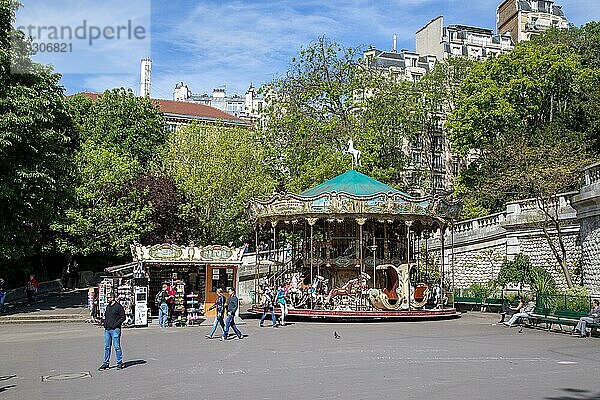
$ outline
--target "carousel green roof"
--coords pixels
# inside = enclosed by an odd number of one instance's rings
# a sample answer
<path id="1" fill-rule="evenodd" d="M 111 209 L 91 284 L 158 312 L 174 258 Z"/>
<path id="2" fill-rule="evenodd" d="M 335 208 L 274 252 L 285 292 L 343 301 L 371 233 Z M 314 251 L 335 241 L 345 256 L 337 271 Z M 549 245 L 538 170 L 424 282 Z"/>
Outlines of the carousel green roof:
<path id="1" fill-rule="evenodd" d="M 386 193 L 395 194 L 400 194 L 407 197 L 411 197 L 406 194 L 392 187 L 354 170 L 349 170 L 319 185 L 302 192 L 299 196 L 308 197 L 312 197 L 333 192 L 340 193 L 344 193 L 356 196 L 369 196 Z"/>

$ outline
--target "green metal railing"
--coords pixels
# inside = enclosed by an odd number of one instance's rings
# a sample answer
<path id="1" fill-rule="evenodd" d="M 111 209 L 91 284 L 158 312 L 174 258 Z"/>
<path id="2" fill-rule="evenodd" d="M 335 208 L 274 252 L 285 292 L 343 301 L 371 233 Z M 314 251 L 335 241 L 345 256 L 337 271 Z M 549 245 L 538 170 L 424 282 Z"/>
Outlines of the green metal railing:
<path id="1" fill-rule="evenodd" d="M 589 296 L 575 296 L 564 294 L 538 294 L 536 298 L 536 306 L 540 308 L 546 308 L 552 310 L 566 310 L 582 312 L 589 312 L 591 308 L 591 304 L 592 298 Z"/>

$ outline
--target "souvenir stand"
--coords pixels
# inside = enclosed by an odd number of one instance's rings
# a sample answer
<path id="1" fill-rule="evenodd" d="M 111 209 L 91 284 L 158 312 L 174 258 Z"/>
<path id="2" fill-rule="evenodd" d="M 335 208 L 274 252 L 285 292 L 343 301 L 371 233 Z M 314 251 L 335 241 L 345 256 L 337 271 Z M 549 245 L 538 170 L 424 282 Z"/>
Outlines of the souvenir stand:
<path id="1" fill-rule="evenodd" d="M 175 289 L 175 294 L 173 311 L 174 315 L 172 317 L 173 323 L 177 326 L 184 326 L 187 320 L 186 315 L 186 300 L 185 289 L 186 285 L 184 281 L 178 280 L 172 283 Z"/>
<path id="2" fill-rule="evenodd" d="M 192 325 L 201 323 L 205 319 L 202 318 L 203 312 L 199 307 L 199 300 L 198 294 L 194 293 L 186 294 L 186 301 L 187 321 L 187 325 Z"/>
<path id="3" fill-rule="evenodd" d="M 122 283 L 117 286 L 117 301 L 120 303 L 124 310 L 126 319 L 124 323 L 126 327 L 133 324 L 134 314 L 134 300 L 133 289 L 131 280 L 123 280 Z"/>
<path id="4" fill-rule="evenodd" d="M 427 310 L 436 310 L 438 315 L 456 314 L 455 310 L 434 294 L 440 286 L 446 290 L 443 250 L 440 265 L 435 266 L 435 279 L 424 274 L 420 261 L 419 239 L 437 231 L 445 231 L 460 212 L 460 204 L 438 196 L 413 197 L 354 170 L 350 170 L 300 194 L 278 193 L 267 199 L 252 199 L 247 210 L 255 223 L 257 248 L 260 240 L 271 237 L 272 251 L 290 247 L 291 260 L 283 267 L 266 276 L 259 276 L 258 255 L 256 264 L 255 283 L 264 282 L 274 286 L 286 285 L 291 314 L 321 317 L 338 316 L 374 318 L 386 317 L 421 316 Z M 262 313 L 258 297 L 252 311 Z M 256 287 L 256 292 L 260 293 L 260 287 Z"/>
<path id="5" fill-rule="evenodd" d="M 216 292 L 219 287 L 224 290 L 229 286 L 237 288 L 238 280 L 237 272 L 240 265 L 243 252 L 243 248 L 233 248 L 225 246 L 215 245 L 200 247 L 193 244 L 186 246 L 180 246 L 169 244 L 162 244 L 151 246 L 146 246 L 136 243 L 131 246 L 134 262 L 122 266 L 110 267 L 105 270 L 115 275 L 126 277 L 132 274 L 134 267 L 140 269 L 148 278 L 148 298 L 154 299 L 164 283 L 174 285 L 176 292 L 173 321 L 176 325 L 199 324 L 204 320 L 203 316 L 207 308 L 215 302 L 217 296 Z M 151 302 L 147 305 L 153 316 L 158 314 L 157 306 Z"/>

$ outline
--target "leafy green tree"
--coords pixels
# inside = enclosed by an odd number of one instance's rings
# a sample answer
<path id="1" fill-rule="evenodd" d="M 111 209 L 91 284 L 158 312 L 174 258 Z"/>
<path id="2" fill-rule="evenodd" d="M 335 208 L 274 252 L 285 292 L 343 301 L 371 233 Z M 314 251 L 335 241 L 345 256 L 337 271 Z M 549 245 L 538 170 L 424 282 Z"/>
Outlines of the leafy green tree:
<path id="1" fill-rule="evenodd" d="M 268 151 L 267 164 L 282 186 L 291 191 L 298 192 L 332 177 L 350 168 L 352 164 L 351 156 L 344 153 L 350 138 L 361 152 L 361 165 L 355 168 L 397 187 L 405 186 L 403 170 L 408 160 L 403 150 L 408 136 L 413 129 L 414 119 L 408 107 L 419 97 L 408 82 L 400 82 L 393 76 L 367 67 L 358 55 L 358 49 L 343 48 L 338 44 L 323 37 L 301 50 L 299 56 L 292 60 L 292 66 L 285 77 L 266 85 L 262 90 L 266 95 L 269 105 L 266 110 L 267 127 L 263 133 L 263 140 Z"/>
<path id="2" fill-rule="evenodd" d="M 19 3 L 11 0 L 1 0 L 0 5 L 0 258 L 15 260 L 27 255 L 38 255 L 50 250 L 51 238 L 49 226 L 64 213 L 71 195 L 70 184 L 73 178 L 73 161 L 72 154 L 76 146 L 76 137 L 63 93 L 63 88 L 59 85 L 60 75 L 53 73 L 51 68 L 31 62 L 28 43 L 20 32 L 15 31 L 12 26 Z M 11 73 L 11 66 L 15 67 Z"/>
<path id="3" fill-rule="evenodd" d="M 465 200 L 464 217 L 471 217 L 501 210 L 508 201 L 535 197 L 540 217 L 536 225 L 542 229 L 557 262 L 562 267 L 568 287 L 572 286 L 568 261 L 560 224 L 558 202 L 554 201 L 557 195 L 577 188 L 580 168 L 599 157 L 593 146 L 598 137 L 597 110 L 599 70 L 583 66 L 575 49 L 564 43 L 546 43 L 543 37 L 539 41 L 520 43 L 511 53 L 488 60 L 473 67 L 461 86 L 456 107 L 447 120 L 454 149 L 473 160 L 468 168 L 463 170 L 455 185 L 457 195 Z M 559 239 L 557 245 L 552 238 L 553 234 Z"/>
<path id="4" fill-rule="evenodd" d="M 76 154 L 77 178 L 74 182 L 76 196 L 74 205 L 67 211 L 65 218 L 52 226 L 60 235 L 57 241 L 60 250 L 76 255 L 88 255 L 102 253 L 110 258 L 128 255 L 130 244 L 155 230 L 157 222 L 152 220 L 154 209 L 148 190 L 150 186 L 144 177 L 156 169 L 166 137 L 164 120 L 157 106 L 145 98 L 136 97 L 130 90 L 116 89 L 101 94 L 95 102 L 81 95 L 73 96 L 70 100 L 71 109 L 78 126 L 81 145 Z"/>
<path id="5" fill-rule="evenodd" d="M 77 160 L 79 183 L 76 188 L 76 205 L 67 211 L 66 218 L 53 226 L 61 234 L 58 240 L 59 250 L 85 256 L 97 253 L 103 253 L 109 257 L 128 255 L 130 244 L 139 239 L 140 235 L 153 229 L 149 219 L 152 209 L 151 204 L 145 200 L 144 193 L 134 189 L 134 182 L 143 172 L 139 162 L 126 154 L 118 154 L 114 150 L 101 147 L 85 141 L 77 155 Z"/>
<path id="6" fill-rule="evenodd" d="M 235 127 L 194 124 L 170 133 L 164 158 L 164 171 L 172 177 L 185 200 L 181 208 L 183 218 L 190 223 L 190 238 L 197 242 L 206 244 L 231 242 L 243 237 L 251 236 L 253 228 L 246 212 L 247 203 L 251 198 L 265 196 L 271 194 L 275 184 L 265 167 L 266 154 L 254 131 L 240 127 Z"/>

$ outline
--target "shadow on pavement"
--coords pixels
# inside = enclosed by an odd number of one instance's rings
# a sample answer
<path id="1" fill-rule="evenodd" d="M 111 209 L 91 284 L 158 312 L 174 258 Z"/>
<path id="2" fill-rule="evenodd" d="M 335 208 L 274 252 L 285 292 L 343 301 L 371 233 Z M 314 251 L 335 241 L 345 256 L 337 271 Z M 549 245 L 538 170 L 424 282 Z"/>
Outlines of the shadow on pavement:
<path id="1" fill-rule="evenodd" d="M 53 310 L 70 309 L 82 309 L 87 308 L 87 298 L 88 294 L 87 289 L 75 289 L 77 290 L 72 290 L 54 293 L 51 293 L 42 298 L 39 298 L 35 303 L 28 307 L 27 302 L 23 302 L 8 304 L 8 310 L 5 312 L 0 314 L 0 316 L 6 316 Z"/>
<path id="2" fill-rule="evenodd" d="M 575 388 L 564 388 L 559 389 L 566 393 L 561 395 L 549 397 L 544 398 L 547 400 L 595 400 L 600 399 L 600 392 L 593 393 L 592 391 Z"/>
<path id="3" fill-rule="evenodd" d="M 143 360 L 130 360 L 132 361 L 127 361 L 123 363 L 123 367 L 126 368 L 128 368 L 137 365 L 142 365 L 147 363 L 147 361 Z"/>

